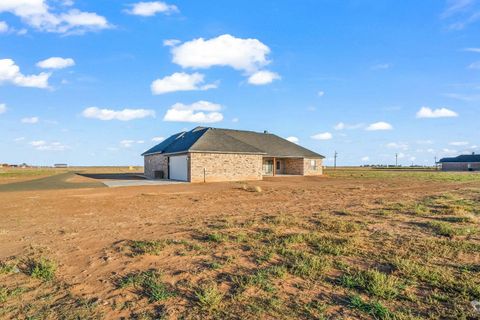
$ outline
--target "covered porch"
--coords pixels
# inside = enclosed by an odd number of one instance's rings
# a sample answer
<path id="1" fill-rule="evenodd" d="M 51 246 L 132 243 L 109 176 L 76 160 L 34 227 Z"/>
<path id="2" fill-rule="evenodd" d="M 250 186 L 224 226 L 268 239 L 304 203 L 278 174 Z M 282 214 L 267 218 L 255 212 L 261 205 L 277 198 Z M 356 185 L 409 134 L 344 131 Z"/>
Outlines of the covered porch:
<path id="1" fill-rule="evenodd" d="M 303 175 L 303 162 L 304 162 L 303 158 L 298 158 L 276 157 L 264 157 L 262 164 L 262 174 L 265 176 L 295 175 Z"/>

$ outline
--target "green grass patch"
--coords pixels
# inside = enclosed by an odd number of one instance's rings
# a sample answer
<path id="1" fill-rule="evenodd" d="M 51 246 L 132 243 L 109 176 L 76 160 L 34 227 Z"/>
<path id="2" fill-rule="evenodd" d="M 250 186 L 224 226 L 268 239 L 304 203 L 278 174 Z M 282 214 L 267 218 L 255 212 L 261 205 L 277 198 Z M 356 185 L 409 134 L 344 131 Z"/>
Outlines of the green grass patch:
<path id="1" fill-rule="evenodd" d="M 284 249 L 280 253 L 285 259 L 285 265 L 289 272 L 294 275 L 309 279 L 318 279 L 322 277 L 331 267 L 331 261 L 327 258 L 310 254 L 303 251 Z"/>
<path id="2" fill-rule="evenodd" d="M 19 270 L 16 264 L 8 263 L 4 262 L 0 262 L 0 274 L 4 274 L 17 273 L 19 272 Z"/>
<path id="3" fill-rule="evenodd" d="M 445 222 L 435 221 L 431 221 L 426 224 L 428 228 L 432 230 L 435 234 L 442 236 L 451 237 L 458 236 L 462 236 L 475 233 L 476 229 L 473 227 L 455 227 L 450 224 Z"/>
<path id="4" fill-rule="evenodd" d="M 26 271 L 31 277 L 39 279 L 45 281 L 49 281 L 54 279 L 57 267 L 56 263 L 52 261 L 42 257 L 38 259 L 31 258 L 27 262 L 27 267 Z"/>
<path id="5" fill-rule="evenodd" d="M 6 303 L 9 298 L 17 296 L 24 292 L 26 290 L 23 288 L 16 288 L 12 290 L 11 290 L 6 287 L 0 286 L 0 303 Z"/>
<path id="6" fill-rule="evenodd" d="M 207 241 L 217 243 L 222 243 L 227 241 L 228 240 L 228 236 L 220 233 L 218 233 L 214 232 L 216 233 L 211 233 L 206 235 L 205 238 Z"/>
<path id="7" fill-rule="evenodd" d="M 365 271 L 358 271 L 350 272 L 341 276 L 340 281 L 341 285 L 348 288 L 353 288 L 361 290 L 373 296 L 389 300 L 394 299 L 401 294 L 402 284 L 399 279 L 393 276 L 390 276 L 374 269 L 370 269 Z"/>
<path id="8" fill-rule="evenodd" d="M 375 301 L 376 302 L 369 302 L 365 301 L 358 295 L 354 295 L 349 298 L 349 306 L 354 309 L 358 310 L 371 316 L 375 319 L 386 320 L 391 320 L 395 319 L 394 314 L 385 306 L 379 302 Z"/>
<path id="9" fill-rule="evenodd" d="M 167 243 L 167 241 L 161 240 L 147 241 L 141 240 L 135 241 L 129 241 L 129 245 L 132 251 L 133 255 L 145 255 L 143 254 L 157 255 L 166 247 Z"/>
<path id="10" fill-rule="evenodd" d="M 134 273 L 129 274 L 124 277 L 117 283 L 120 288 L 125 288 L 132 287 L 136 288 L 140 294 L 148 298 L 150 302 L 162 301 L 166 300 L 175 295 L 173 291 L 168 288 L 161 280 L 161 274 L 154 270 L 150 270 L 142 272 Z"/>
<path id="11" fill-rule="evenodd" d="M 210 283 L 208 284 L 204 284 L 199 286 L 195 292 L 195 296 L 197 301 L 198 306 L 204 311 L 210 312 L 214 312 L 218 310 L 222 302 L 224 295 L 219 290 L 215 283 Z"/>

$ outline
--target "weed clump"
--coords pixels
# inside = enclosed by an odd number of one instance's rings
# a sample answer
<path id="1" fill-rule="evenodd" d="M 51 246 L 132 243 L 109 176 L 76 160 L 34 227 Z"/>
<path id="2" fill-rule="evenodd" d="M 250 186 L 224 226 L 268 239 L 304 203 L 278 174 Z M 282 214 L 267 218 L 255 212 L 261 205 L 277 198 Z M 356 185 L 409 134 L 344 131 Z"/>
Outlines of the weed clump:
<path id="1" fill-rule="evenodd" d="M 432 231 L 438 235 L 443 236 L 449 237 L 460 236 L 471 234 L 475 232 L 476 230 L 472 227 L 454 227 L 450 224 L 445 222 L 432 221 L 434 222 L 428 222 L 427 225 Z"/>
<path id="2" fill-rule="evenodd" d="M 27 272 L 31 277 L 39 279 L 45 281 L 49 281 L 54 279 L 57 267 L 56 263 L 43 257 L 37 260 L 33 259 L 29 259 L 27 262 Z"/>
<path id="3" fill-rule="evenodd" d="M 141 294 L 148 298 L 150 302 L 163 301 L 168 299 L 173 296 L 174 296 L 174 292 L 168 289 L 166 285 L 161 281 L 161 274 L 154 270 L 143 271 L 145 272 L 134 273 L 130 274 L 124 277 L 117 283 L 120 288 L 135 287 Z"/>
<path id="4" fill-rule="evenodd" d="M 214 283 L 209 283 L 211 284 L 206 284 L 199 286 L 195 292 L 195 298 L 196 296 L 198 306 L 203 310 L 208 312 L 212 312 L 217 311 L 221 303 L 223 298 L 223 294 L 218 289 L 217 285 Z"/>
<path id="5" fill-rule="evenodd" d="M 374 269 L 370 269 L 365 271 L 358 271 L 345 274 L 341 277 L 340 282 L 343 286 L 350 288 L 354 288 L 362 290 L 376 297 L 387 299 L 387 300 L 396 298 L 400 293 L 400 289 L 401 285 L 399 281 L 396 277 L 387 275 Z"/>
<path id="6" fill-rule="evenodd" d="M 131 241 L 130 240 L 129 245 L 133 253 L 133 255 L 145 255 L 143 254 L 158 255 L 165 248 L 167 244 L 166 241 L 157 241 L 159 240 L 149 241 L 138 240 L 136 241 Z"/>
<path id="7" fill-rule="evenodd" d="M 362 312 L 366 313 L 370 315 L 375 319 L 386 320 L 395 319 L 394 314 L 386 307 L 379 302 L 367 302 L 363 300 L 360 296 L 356 295 L 350 297 L 349 302 L 351 308 L 356 309 Z"/>

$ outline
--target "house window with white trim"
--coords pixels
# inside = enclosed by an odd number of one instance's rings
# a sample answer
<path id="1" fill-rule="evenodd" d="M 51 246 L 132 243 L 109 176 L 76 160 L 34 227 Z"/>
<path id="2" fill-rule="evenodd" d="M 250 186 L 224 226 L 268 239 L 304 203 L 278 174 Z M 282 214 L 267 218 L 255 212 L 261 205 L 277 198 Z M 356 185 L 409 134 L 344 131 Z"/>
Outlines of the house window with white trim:
<path id="1" fill-rule="evenodd" d="M 316 170 L 317 170 L 317 167 L 316 160 L 310 160 L 310 165 L 311 169 Z"/>

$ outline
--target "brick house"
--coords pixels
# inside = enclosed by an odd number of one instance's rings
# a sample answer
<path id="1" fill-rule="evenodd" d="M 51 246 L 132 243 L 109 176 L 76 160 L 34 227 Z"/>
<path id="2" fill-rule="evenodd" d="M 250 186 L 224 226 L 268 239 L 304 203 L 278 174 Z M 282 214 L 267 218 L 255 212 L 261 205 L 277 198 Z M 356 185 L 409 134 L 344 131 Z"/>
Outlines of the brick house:
<path id="1" fill-rule="evenodd" d="M 222 129 L 207 127 L 197 127 L 190 131 L 175 134 L 143 153 L 145 176 L 150 179 L 156 179 L 160 178 L 193 182 L 235 181 L 244 180 L 260 180 L 265 176 L 288 175 L 321 175 L 323 156 L 268 132 L 261 133 L 249 131 Z"/>
<path id="2" fill-rule="evenodd" d="M 461 155 L 456 157 L 450 158 L 442 158 L 439 162 L 441 166 L 442 171 L 480 171 L 480 155 L 476 155 L 474 152 L 470 155 Z"/>

